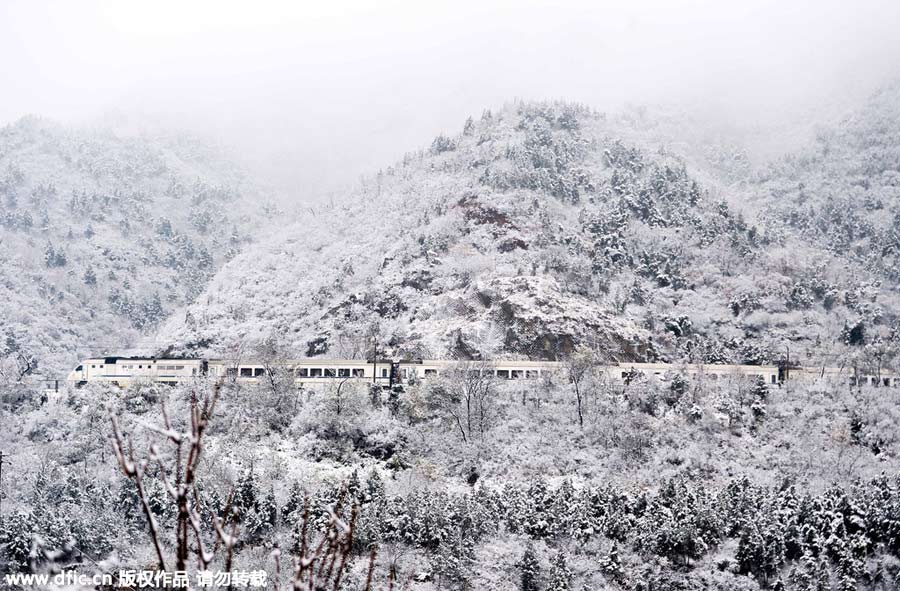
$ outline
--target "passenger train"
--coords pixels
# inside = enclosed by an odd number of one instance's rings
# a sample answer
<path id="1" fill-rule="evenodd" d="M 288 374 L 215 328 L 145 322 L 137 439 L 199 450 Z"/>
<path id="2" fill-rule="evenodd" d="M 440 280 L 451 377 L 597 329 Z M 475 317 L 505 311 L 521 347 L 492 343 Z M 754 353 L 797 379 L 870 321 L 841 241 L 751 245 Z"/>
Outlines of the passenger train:
<path id="1" fill-rule="evenodd" d="M 240 383 L 257 383 L 277 374 L 292 376 L 297 387 L 315 387 L 346 380 L 371 383 L 387 388 L 417 380 L 425 380 L 460 367 L 501 380 L 533 380 L 554 374 L 565 374 L 564 363 L 545 361 L 516 361 L 464 362 L 449 360 L 378 361 L 306 359 L 268 363 L 260 360 L 241 360 L 174 358 L 100 357 L 85 360 L 67 376 L 67 382 L 77 387 L 92 382 L 103 382 L 122 387 L 138 382 L 174 384 L 199 378 L 223 379 Z M 873 374 L 850 368 L 756 365 L 637 363 L 621 362 L 595 368 L 611 383 L 626 384 L 639 375 L 665 382 L 675 374 L 704 377 L 711 380 L 739 377 L 764 380 L 768 384 L 779 384 L 784 381 L 812 382 L 823 379 L 838 380 L 856 386 L 900 386 L 900 375 L 883 372 Z"/>

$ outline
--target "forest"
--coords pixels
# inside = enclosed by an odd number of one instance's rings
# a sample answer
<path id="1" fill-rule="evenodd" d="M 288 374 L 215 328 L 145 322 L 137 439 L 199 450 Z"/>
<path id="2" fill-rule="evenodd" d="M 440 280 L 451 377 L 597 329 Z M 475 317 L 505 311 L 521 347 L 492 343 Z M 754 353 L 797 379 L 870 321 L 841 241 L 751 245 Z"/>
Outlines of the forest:
<path id="1" fill-rule="evenodd" d="M 324 589 L 636 589 L 895 589 L 900 578 L 900 481 L 897 477 L 897 393 L 894 389 L 829 384 L 772 386 L 746 379 L 712 382 L 675 374 L 660 382 L 639 379 L 621 387 L 595 380 L 587 370 L 576 388 L 564 375 L 525 385 L 466 378 L 466 371 L 385 391 L 346 380 L 324 390 L 300 392 L 277 375 L 257 385 L 199 381 L 174 387 L 139 383 L 123 391 L 94 383 L 51 402 L 21 407 L 3 477 L 15 478 L 16 488 L 5 487 L 0 541 L 5 569 L 45 571 L 70 565 L 113 573 L 129 568 L 264 570 L 283 586 L 295 580 Z"/>

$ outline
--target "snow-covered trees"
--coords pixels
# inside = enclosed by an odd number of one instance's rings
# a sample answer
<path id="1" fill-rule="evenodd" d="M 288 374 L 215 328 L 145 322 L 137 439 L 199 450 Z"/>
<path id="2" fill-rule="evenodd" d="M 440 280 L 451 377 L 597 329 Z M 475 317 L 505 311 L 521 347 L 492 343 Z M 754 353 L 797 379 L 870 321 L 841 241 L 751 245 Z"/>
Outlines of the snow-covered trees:
<path id="1" fill-rule="evenodd" d="M 553 557 L 551 561 L 551 569 L 549 573 L 549 580 L 547 588 L 548 591 L 569 591 L 573 576 L 571 571 L 568 566 L 567 560 L 565 555 L 562 551 L 558 551 Z"/>
<path id="2" fill-rule="evenodd" d="M 538 591 L 540 578 L 540 564 L 533 545 L 529 544 L 525 546 L 525 550 L 518 565 L 521 573 L 521 578 L 520 587 L 521 591 Z"/>

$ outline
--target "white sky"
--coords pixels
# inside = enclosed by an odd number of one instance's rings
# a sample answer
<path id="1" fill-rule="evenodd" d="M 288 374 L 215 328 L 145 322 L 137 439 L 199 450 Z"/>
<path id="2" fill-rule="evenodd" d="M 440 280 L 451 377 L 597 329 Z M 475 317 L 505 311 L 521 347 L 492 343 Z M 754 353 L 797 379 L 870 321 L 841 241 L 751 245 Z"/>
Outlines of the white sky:
<path id="1" fill-rule="evenodd" d="M 568 98 L 611 110 L 626 102 L 683 104 L 726 121 L 778 123 L 832 97 L 862 92 L 900 72 L 900 0 L 595 1 L 591 2 L 389 1 L 358 2 L 178 1 L 58 1 L 0 0 L 0 124 L 29 113 L 83 122 L 115 111 L 205 132 L 245 147 L 292 188 L 298 198 L 355 181 L 360 174 L 392 163 L 406 151 L 427 144 L 438 131 L 457 132 L 466 116 L 515 98 Z"/>

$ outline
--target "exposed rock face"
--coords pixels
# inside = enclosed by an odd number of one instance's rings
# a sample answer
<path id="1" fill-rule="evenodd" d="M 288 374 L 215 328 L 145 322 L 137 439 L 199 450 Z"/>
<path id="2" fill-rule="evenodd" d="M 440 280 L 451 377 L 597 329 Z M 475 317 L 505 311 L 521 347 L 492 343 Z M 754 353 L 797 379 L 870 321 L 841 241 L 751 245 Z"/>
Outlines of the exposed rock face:
<path id="1" fill-rule="evenodd" d="M 876 285 L 869 291 L 820 271 L 843 264 L 840 256 L 811 241 L 771 212 L 751 205 L 766 185 L 744 181 L 743 189 L 725 189 L 708 170 L 690 169 L 687 161 L 624 125 L 575 104 L 519 104 L 468 123 L 460 136 L 443 139 L 368 180 L 340 206 L 314 212 L 228 264 L 191 309 L 193 324 L 171 321 L 160 337 L 184 349 L 219 354 L 233 347 L 276 340 L 288 355 L 316 354 L 342 358 L 371 354 L 374 336 L 382 353 L 406 357 L 469 357 L 511 355 L 553 360 L 583 343 L 599 349 L 610 359 L 756 363 L 775 362 L 788 342 L 810 360 L 846 353 L 838 325 L 862 321 L 880 335 L 895 316 L 896 296 Z M 872 297 L 891 304 L 860 320 L 861 303 Z"/>

